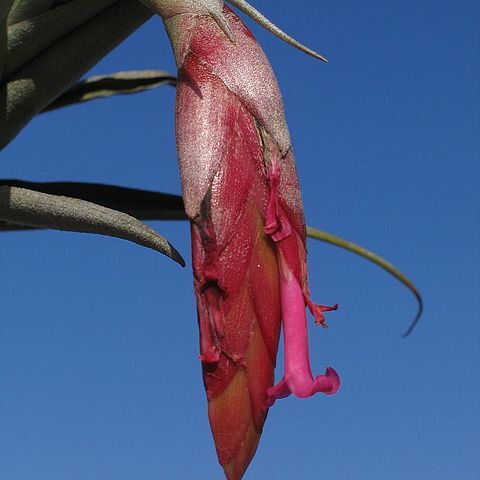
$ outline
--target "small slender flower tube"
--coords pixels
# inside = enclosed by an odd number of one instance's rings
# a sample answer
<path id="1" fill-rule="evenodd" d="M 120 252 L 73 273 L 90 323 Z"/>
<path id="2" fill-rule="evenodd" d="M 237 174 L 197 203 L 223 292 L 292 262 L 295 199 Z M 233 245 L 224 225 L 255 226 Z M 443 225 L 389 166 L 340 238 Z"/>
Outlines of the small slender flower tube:
<path id="1" fill-rule="evenodd" d="M 306 232 L 301 198 L 291 144 L 278 85 L 269 63 L 252 34 L 236 15 L 219 0 L 152 0 L 157 12 L 161 14 L 172 44 L 178 68 L 178 80 L 176 106 L 176 137 L 185 208 L 191 224 L 193 269 L 200 333 L 200 356 L 208 402 L 208 412 L 219 460 L 229 480 L 240 480 L 256 450 L 268 409 L 277 399 L 291 394 L 304 398 L 318 392 L 333 393 L 339 388 L 339 379 L 333 368 L 314 379 L 309 365 L 307 330 L 305 307 L 309 306 L 318 323 L 324 323 L 323 312 L 331 308 L 313 304 L 308 291 L 306 259 Z M 274 386 L 274 373 L 281 323 L 285 333 L 285 375 L 278 385 Z"/>

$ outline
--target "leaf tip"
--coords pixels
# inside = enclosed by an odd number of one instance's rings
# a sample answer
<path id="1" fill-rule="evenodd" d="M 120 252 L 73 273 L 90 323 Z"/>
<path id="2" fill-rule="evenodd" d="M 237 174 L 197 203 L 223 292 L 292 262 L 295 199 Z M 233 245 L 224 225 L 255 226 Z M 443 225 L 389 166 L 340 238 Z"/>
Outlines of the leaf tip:
<path id="1" fill-rule="evenodd" d="M 175 249 L 175 247 L 168 242 L 169 248 L 170 246 L 170 250 L 169 254 L 170 258 L 180 265 L 180 266 L 184 268 L 186 267 L 186 263 L 184 259 L 180 253 Z"/>
<path id="2" fill-rule="evenodd" d="M 407 329 L 401 336 L 402 340 L 408 337 L 413 331 L 417 325 L 423 313 L 424 307 L 423 299 L 418 291 L 415 291 L 414 294 L 417 300 L 418 304 L 418 308 L 417 313 L 414 318 L 413 320 Z"/>

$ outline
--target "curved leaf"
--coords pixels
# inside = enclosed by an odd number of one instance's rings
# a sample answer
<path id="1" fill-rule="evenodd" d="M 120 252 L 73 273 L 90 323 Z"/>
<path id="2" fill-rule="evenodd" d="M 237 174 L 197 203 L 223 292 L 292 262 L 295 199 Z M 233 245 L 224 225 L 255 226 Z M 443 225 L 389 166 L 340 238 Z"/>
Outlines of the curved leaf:
<path id="1" fill-rule="evenodd" d="M 0 220 L 13 223 L 29 226 L 76 232 L 93 233 L 125 239 L 162 253 L 181 265 L 185 266 L 184 260 L 174 247 L 163 237 L 149 227 L 130 215 L 79 199 L 47 194 L 22 188 L 4 185 L 0 187 Z"/>
<path id="2" fill-rule="evenodd" d="M 29 121 L 60 95 L 83 74 L 91 68 L 106 54 L 127 37 L 151 16 L 150 11 L 135 0 L 119 0 L 87 22 L 63 37 L 41 53 L 21 69 L 5 84 L 0 85 L 0 149 L 8 144 Z"/>
<path id="3" fill-rule="evenodd" d="M 181 196 L 104 184 L 71 182 L 41 182 L 41 183 L 10 179 L 0 179 L 0 186 L 5 185 L 23 188 L 49 194 L 77 198 L 123 212 L 142 220 L 187 220 L 184 209 L 183 200 Z M 12 225 L 8 229 L 0 224 L 0 230 L 19 230 L 19 226 Z"/>
<path id="4" fill-rule="evenodd" d="M 94 17 L 113 4 L 117 0 L 97 0 L 93 2 L 86 2 L 82 0 L 74 0 L 65 5 L 62 5 L 9 26 L 8 31 L 8 39 L 7 62 L 5 70 L 5 77 L 10 76 L 23 67 L 37 55 L 58 40 Z"/>
<path id="5" fill-rule="evenodd" d="M 416 286 L 401 272 L 392 264 L 378 255 L 352 242 L 343 239 L 337 236 L 321 230 L 311 227 L 307 227 L 307 235 L 312 238 L 328 243 L 347 250 L 360 256 L 372 262 L 385 270 L 406 286 L 414 295 L 418 303 L 418 308 L 417 313 L 414 319 L 402 337 L 408 336 L 414 329 L 422 314 L 423 310 L 423 300 Z"/>
<path id="6" fill-rule="evenodd" d="M 306 54 L 328 63 L 328 60 L 322 55 L 302 44 L 287 34 L 274 24 L 266 17 L 252 6 L 245 0 L 226 0 L 237 8 L 268 31 L 287 43 Z"/>
<path id="7" fill-rule="evenodd" d="M 91 100 L 123 94 L 131 94 L 156 88 L 165 85 L 176 86 L 176 77 L 170 73 L 160 70 L 141 70 L 139 71 L 131 71 L 119 72 L 106 75 L 94 76 L 79 82 L 73 86 L 44 109 L 45 112 L 78 103 L 82 103 Z"/>

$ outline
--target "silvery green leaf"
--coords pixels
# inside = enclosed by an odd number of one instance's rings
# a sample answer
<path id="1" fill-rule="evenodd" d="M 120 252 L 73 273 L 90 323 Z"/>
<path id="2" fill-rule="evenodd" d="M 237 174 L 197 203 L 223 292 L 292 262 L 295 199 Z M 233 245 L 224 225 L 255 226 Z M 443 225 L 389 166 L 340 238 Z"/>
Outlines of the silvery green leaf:
<path id="1" fill-rule="evenodd" d="M 183 266 L 185 265 L 184 260 L 174 247 L 163 237 L 149 227 L 130 215 L 79 199 L 47 194 L 22 188 L 4 185 L 0 187 L 0 220 L 10 223 L 17 223 L 22 225 L 76 232 L 100 234 L 125 239 L 162 253 Z"/>
<path id="2" fill-rule="evenodd" d="M 22 68 L 5 84 L 0 85 L 0 148 L 5 147 L 32 118 L 66 90 L 105 55 L 148 19 L 151 15 L 150 11 L 135 0 L 119 0 L 96 16 L 68 34 L 38 55 Z"/>
<path id="3" fill-rule="evenodd" d="M 25 19 L 8 27 L 8 40 L 7 61 L 4 76 L 8 78 L 37 55 L 62 37 L 97 15 L 115 2 L 117 0 L 97 0 L 93 2 L 86 2 L 82 0 L 76 0 L 64 5 L 53 8 L 39 15 Z"/>
<path id="4" fill-rule="evenodd" d="M 121 94 L 132 94 L 156 88 L 165 85 L 176 86 L 176 77 L 170 73 L 160 70 L 142 70 L 140 71 L 133 71 L 119 72 L 107 75 L 94 76 L 77 83 L 46 107 L 44 111 L 48 111 L 74 104 Z"/>
<path id="5" fill-rule="evenodd" d="M 41 183 L 10 179 L 0 179 L 0 186 L 5 185 L 23 188 L 49 194 L 71 197 L 84 200 L 126 213 L 142 220 L 183 220 L 187 218 L 184 209 L 183 200 L 181 196 L 104 184 L 69 182 L 45 182 Z M 11 225 L 8 230 L 17 230 L 17 226 Z M 0 224 L 0 230 L 7 230 L 6 226 Z"/>

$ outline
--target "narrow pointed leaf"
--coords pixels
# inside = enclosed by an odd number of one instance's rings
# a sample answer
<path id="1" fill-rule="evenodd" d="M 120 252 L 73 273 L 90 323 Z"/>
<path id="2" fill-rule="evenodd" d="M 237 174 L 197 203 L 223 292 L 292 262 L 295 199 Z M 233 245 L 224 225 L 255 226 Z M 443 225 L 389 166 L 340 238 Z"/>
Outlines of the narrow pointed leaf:
<path id="1" fill-rule="evenodd" d="M 23 188 L 53 195 L 66 196 L 83 200 L 126 213 L 136 218 L 144 220 L 187 220 L 184 209 L 183 200 L 181 196 L 156 192 L 103 184 L 68 182 L 44 182 L 40 183 L 9 179 L 0 179 L 0 186 L 5 185 Z M 19 230 L 20 226 L 11 224 L 9 228 L 0 223 L 0 230 Z"/>
<path id="2" fill-rule="evenodd" d="M 169 242 L 155 231 L 132 216 L 93 203 L 78 199 L 47 194 L 31 190 L 9 186 L 0 186 L 0 219 L 7 222 L 30 226 L 76 232 L 93 233 L 125 239 L 162 253 L 183 266 L 185 265 L 183 258 Z"/>
<path id="3" fill-rule="evenodd" d="M 160 70 L 142 70 L 140 71 L 130 71 L 114 73 L 107 75 L 94 76 L 77 83 L 46 107 L 44 112 L 49 111 L 74 104 L 102 98 L 106 98 L 115 95 L 136 93 L 156 88 L 165 85 L 176 86 L 176 77 L 170 73 Z"/>
<path id="4" fill-rule="evenodd" d="M 229 3 L 233 5 L 267 30 L 282 40 L 303 52 L 313 57 L 326 62 L 329 61 L 322 55 L 302 44 L 283 31 L 266 17 L 247 2 L 244 0 L 228 0 Z"/>
<path id="5" fill-rule="evenodd" d="M 307 235 L 312 238 L 331 244 L 349 251 L 358 255 L 372 262 L 385 270 L 407 287 L 414 295 L 418 303 L 418 309 L 414 319 L 402 337 L 408 336 L 413 331 L 423 312 L 423 300 L 420 293 L 414 284 L 399 270 L 392 264 L 383 258 L 359 245 L 341 238 L 330 233 L 311 227 L 307 227 Z"/>
<path id="6" fill-rule="evenodd" d="M 127 37 L 151 16 L 151 12 L 136 0 L 120 0 L 96 16 L 68 34 L 38 55 L 4 84 L 0 85 L 0 149 L 8 144 L 31 119 L 67 89 L 111 50 Z"/>
<path id="7" fill-rule="evenodd" d="M 10 76 L 24 66 L 38 54 L 60 39 L 100 13 L 117 1 L 115 0 L 97 0 L 93 2 L 86 2 L 82 0 L 75 0 L 42 13 L 9 26 L 8 31 L 8 46 L 7 63 L 4 76 Z"/>

